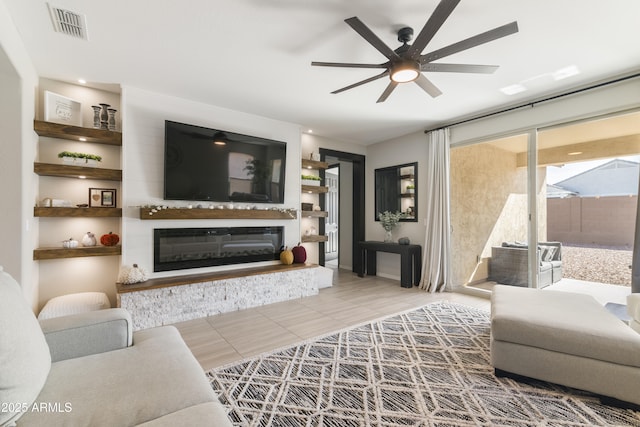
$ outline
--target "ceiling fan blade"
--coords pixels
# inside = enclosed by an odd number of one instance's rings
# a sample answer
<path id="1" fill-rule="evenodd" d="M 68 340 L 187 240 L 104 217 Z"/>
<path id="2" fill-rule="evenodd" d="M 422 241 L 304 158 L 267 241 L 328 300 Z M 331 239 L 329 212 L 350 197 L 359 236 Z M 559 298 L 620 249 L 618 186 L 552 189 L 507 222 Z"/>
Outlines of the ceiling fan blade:
<path id="1" fill-rule="evenodd" d="M 337 67 L 354 68 L 387 68 L 387 63 L 379 64 L 370 64 L 348 63 L 324 62 L 313 61 L 311 64 L 313 66 Z"/>
<path id="2" fill-rule="evenodd" d="M 397 86 L 399 84 L 398 83 L 394 81 L 390 81 L 390 82 L 384 91 L 381 95 L 376 102 L 379 103 L 384 102 Z"/>
<path id="3" fill-rule="evenodd" d="M 336 90 L 330 93 L 335 94 L 337 94 L 342 92 L 356 87 L 376 80 L 381 78 L 389 74 L 389 70 L 385 70 L 383 73 L 355 83 L 337 90 Z"/>
<path id="4" fill-rule="evenodd" d="M 436 97 L 442 94 L 442 92 L 428 79 L 421 73 L 418 78 L 414 82 L 420 86 L 420 87 L 432 97 Z"/>
<path id="5" fill-rule="evenodd" d="M 422 64 L 431 62 L 436 60 L 495 40 L 518 32 L 518 26 L 516 21 L 496 28 L 442 48 L 419 57 Z"/>
<path id="6" fill-rule="evenodd" d="M 485 65 L 463 64 L 437 63 L 426 63 L 421 65 L 421 71 L 432 72 L 443 72 L 466 73 L 473 73 L 490 74 L 495 72 L 500 67 L 496 65 Z"/>
<path id="7" fill-rule="evenodd" d="M 417 59 L 417 58 L 453 11 L 460 1 L 461 0 L 442 0 L 440 2 L 420 32 L 407 52 L 407 54 L 410 58 Z"/>
<path id="8" fill-rule="evenodd" d="M 344 20 L 349 25 L 368 42 L 387 58 L 393 61 L 400 59 L 397 53 L 389 47 L 376 35 L 357 17 L 353 17 Z"/>

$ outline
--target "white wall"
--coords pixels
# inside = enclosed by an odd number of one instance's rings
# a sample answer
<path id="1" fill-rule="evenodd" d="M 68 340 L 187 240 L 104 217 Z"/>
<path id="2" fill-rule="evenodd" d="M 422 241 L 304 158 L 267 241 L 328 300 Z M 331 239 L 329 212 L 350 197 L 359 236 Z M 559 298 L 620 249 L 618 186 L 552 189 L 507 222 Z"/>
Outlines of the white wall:
<path id="1" fill-rule="evenodd" d="M 138 206 L 152 204 L 165 204 L 169 206 L 185 206 L 191 203 L 195 205 L 202 202 L 163 201 L 163 180 L 164 132 L 165 120 L 169 120 L 287 142 L 285 204 L 264 206 L 300 209 L 300 158 L 300 129 L 298 125 L 279 121 L 130 87 L 124 87 L 122 93 L 123 131 L 123 247 L 122 264 L 129 265 L 136 263 L 151 272 L 153 268 L 153 228 L 209 227 L 224 226 L 261 226 L 268 225 L 285 227 L 285 244 L 292 247 L 300 240 L 300 220 L 140 220 Z M 151 274 L 152 278 L 247 267 L 241 265 L 184 270 Z"/>
<path id="2" fill-rule="evenodd" d="M 425 231 L 424 221 L 427 197 L 431 197 L 425 192 L 426 186 L 426 171 L 424 170 L 427 158 L 427 137 L 422 131 L 372 145 L 367 147 L 365 204 L 366 240 L 383 241 L 385 232 L 380 223 L 375 221 L 375 173 L 375 169 L 415 162 L 418 162 L 416 192 L 418 196 L 417 217 L 418 222 L 402 222 L 393 230 L 393 236 L 396 241 L 400 237 L 408 237 L 412 244 L 424 245 Z M 400 256 L 396 254 L 382 253 L 377 254 L 377 272 L 379 276 L 400 280 Z"/>
<path id="3" fill-rule="evenodd" d="M 33 202 L 35 191 L 35 184 L 33 178 L 33 163 L 35 156 L 36 136 L 33 130 L 33 121 L 35 109 L 35 95 L 38 83 L 37 74 L 4 3 L 0 2 L 0 186 L 1 213 L 0 229 L 5 243 L 0 246 L 0 264 L 21 284 L 25 297 L 34 310 L 37 308 L 38 294 L 38 274 L 37 265 L 32 258 L 32 251 L 36 244 L 38 236 L 33 217 Z"/>

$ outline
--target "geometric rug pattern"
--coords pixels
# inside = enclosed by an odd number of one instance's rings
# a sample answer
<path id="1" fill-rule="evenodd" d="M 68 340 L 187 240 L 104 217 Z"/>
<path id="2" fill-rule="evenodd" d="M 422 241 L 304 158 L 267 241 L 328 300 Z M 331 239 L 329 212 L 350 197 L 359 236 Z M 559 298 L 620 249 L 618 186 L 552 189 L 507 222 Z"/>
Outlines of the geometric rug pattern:
<path id="1" fill-rule="evenodd" d="M 366 426 L 388 427 L 395 426 L 640 426 L 640 412 L 602 405 L 597 398 L 588 393 L 534 380 L 523 382 L 496 377 L 490 364 L 489 337 L 490 331 L 489 314 L 481 310 L 457 304 L 444 302 L 427 305 L 419 309 L 385 318 L 284 349 L 254 357 L 233 365 L 214 369 L 208 373 L 211 385 L 221 401 L 228 409 L 229 416 L 235 426 L 322 426 L 333 427 Z"/>

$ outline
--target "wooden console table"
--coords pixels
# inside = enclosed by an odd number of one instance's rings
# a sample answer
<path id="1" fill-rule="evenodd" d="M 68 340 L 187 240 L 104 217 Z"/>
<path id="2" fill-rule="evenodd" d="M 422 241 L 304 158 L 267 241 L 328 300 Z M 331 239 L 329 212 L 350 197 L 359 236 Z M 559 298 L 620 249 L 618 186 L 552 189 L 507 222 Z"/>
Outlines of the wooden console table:
<path id="1" fill-rule="evenodd" d="M 421 277 L 422 259 L 421 246 L 412 244 L 408 245 L 403 245 L 396 243 L 390 243 L 375 241 L 363 241 L 358 243 L 361 265 L 357 273 L 359 277 L 363 277 L 366 269 L 366 275 L 376 275 L 377 263 L 376 256 L 378 252 L 399 253 L 401 257 L 401 286 L 409 288 L 419 284 Z"/>

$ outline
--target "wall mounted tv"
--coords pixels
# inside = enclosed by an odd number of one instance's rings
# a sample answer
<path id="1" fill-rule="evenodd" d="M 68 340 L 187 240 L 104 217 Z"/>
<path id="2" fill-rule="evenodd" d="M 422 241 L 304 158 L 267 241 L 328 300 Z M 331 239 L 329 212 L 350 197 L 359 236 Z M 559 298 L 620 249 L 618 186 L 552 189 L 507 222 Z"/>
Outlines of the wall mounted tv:
<path id="1" fill-rule="evenodd" d="M 286 143 L 278 141 L 170 121 L 166 120 L 165 127 L 164 198 L 168 200 L 184 200 L 222 202 L 270 203 L 284 203 Z"/>

